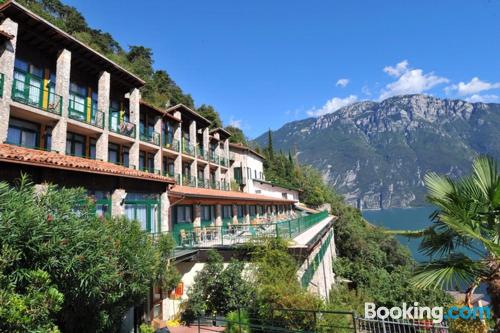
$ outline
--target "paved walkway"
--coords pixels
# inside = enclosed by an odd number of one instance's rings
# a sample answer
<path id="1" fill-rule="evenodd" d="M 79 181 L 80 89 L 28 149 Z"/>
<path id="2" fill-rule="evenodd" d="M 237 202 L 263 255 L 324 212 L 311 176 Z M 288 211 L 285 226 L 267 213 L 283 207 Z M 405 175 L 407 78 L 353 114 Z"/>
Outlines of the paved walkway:
<path id="1" fill-rule="evenodd" d="M 335 217 L 333 216 L 329 216 L 323 220 L 315 225 L 304 232 L 295 237 L 293 240 L 295 244 L 289 247 L 305 247 L 316 235 L 319 232 Z"/>

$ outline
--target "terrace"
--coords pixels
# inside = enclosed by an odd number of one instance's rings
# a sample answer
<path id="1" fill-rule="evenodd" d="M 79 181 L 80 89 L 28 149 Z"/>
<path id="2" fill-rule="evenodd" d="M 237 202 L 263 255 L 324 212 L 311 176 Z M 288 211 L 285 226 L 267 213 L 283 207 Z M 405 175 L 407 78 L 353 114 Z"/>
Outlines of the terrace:
<path id="1" fill-rule="evenodd" d="M 216 226 L 213 222 L 207 221 L 201 222 L 199 227 L 189 223 L 174 224 L 172 235 L 177 248 L 202 248 L 234 246 L 256 241 L 265 237 L 280 238 L 292 240 L 313 227 L 322 221 L 328 218 L 328 213 L 325 211 L 320 213 L 304 216 L 298 216 L 294 213 L 290 214 L 280 214 L 266 218 L 254 218 L 250 224 L 245 224 L 245 217 L 224 219 L 221 226 Z"/>

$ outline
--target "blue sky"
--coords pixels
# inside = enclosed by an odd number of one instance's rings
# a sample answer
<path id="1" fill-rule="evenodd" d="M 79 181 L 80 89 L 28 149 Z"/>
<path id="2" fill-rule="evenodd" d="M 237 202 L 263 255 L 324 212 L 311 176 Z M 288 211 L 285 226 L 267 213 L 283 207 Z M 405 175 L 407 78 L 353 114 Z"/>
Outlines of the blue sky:
<path id="1" fill-rule="evenodd" d="M 473 101 L 500 101 L 500 0 L 325 0 L 321 1 L 265 0 L 230 1 L 174 0 L 133 1 L 129 0 L 62 0 L 82 12 L 91 26 L 109 32 L 123 45 L 143 45 L 153 49 L 156 68 L 166 69 L 185 92 L 191 93 L 197 105 L 205 103 L 213 105 L 219 112 L 224 122 L 239 126 L 252 138 L 271 128 L 277 129 L 286 122 L 334 111 L 339 107 L 360 100 L 379 100 L 389 96 L 407 93 L 425 93 L 443 97 L 461 98 Z"/>

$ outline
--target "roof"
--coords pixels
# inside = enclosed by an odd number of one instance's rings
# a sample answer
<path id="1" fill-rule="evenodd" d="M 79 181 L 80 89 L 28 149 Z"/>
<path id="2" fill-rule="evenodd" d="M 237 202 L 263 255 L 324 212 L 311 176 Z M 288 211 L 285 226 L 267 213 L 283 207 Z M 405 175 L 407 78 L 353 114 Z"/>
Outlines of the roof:
<path id="1" fill-rule="evenodd" d="M 293 191 L 302 192 L 304 191 L 301 189 L 288 186 L 286 186 L 271 182 L 266 180 L 254 178 L 251 179 L 254 181 L 259 182 L 261 183 L 271 185 L 269 186 L 285 189 Z"/>
<path id="2" fill-rule="evenodd" d="M 170 193 L 175 194 L 181 195 L 186 197 L 197 198 L 212 198 L 233 200 L 256 201 L 263 202 L 282 203 L 291 204 L 296 201 L 291 200 L 271 197 L 257 194 L 253 194 L 244 192 L 215 190 L 213 189 L 198 188 L 176 185 L 171 189 Z"/>
<path id="3" fill-rule="evenodd" d="M 230 133 L 224 129 L 219 127 L 220 128 L 216 128 L 210 131 L 210 134 L 217 133 L 219 133 L 221 135 L 221 139 L 226 139 L 230 137 L 231 135 L 231 133 Z"/>
<path id="4" fill-rule="evenodd" d="M 318 213 L 321 211 L 314 209 L 310 208 L 305 205 L 301 203 L 295 203 L 295 207 L 296 209 L 310 213 Z"/>
<path id="5" fill-rule="evenodd" d="M 241 150 L 249 152 L 263 159 L 265 159 L 265 157 L 259 153 L 258 153 L 253 149 L 240 143 L 230 143 L 229 145 L 230 149 L 232 148 Z"/>
<path id="6" fill-rule="evenodd" d="M 190 116 L 199 122 L 204 123 L 205 127 L 209 126 L 212 122 L 210 121 L 198 113 L 183 104 L 178 104 L 176 105 L 171 107 L 166 110 L 166 112 L 171 113 L 178 111 L 182 112 L 183 111 L 187 112 Z"/>
<path id="7" fill-rule="evenodd" d="M 152 110 L 162 114 L 162 115 L 167 117 L 168 118 L 177 122 L 180 122 L 181 120 L 173 116 L 173 115 L 169 113 L 168 114 L 166 110 L 159 108 L 143 100 L 140 101 L 141 106 L 144 106 Z"/>
<path id="8" fill-rule="evenodd" d="M 112 77 L 119 78 L 124 81 L 137 87 L 143 86 L 145 82 L 140 78 L 99 53 L 61 29 L 26 8 L 13 0 L 7 0 L 4 4 L 0 5 L 0 12 L 19 23 L 24 23 L 26 32 L 43 39 L 43 43 L 51 43 L 60 49 L 65 48 L 85 59 L 90 63 L 100 67 L 100 71 L 104 69 L 110 72 Z M 19 29 L 23 28 L 23 25 L 19 24 Z"/>
<path id="9" fill-rule="evenodd" d="M 73 171 L 77 171 L 104 175 L 117 176 L 162 182 L 167 183 L 175 183 L 174 179 L 159 175 L 132 169 L 122 166 L 107 162 L 60 154 L 56 152 L 45 151 L 39 150 L 7 144 L 0 144 L 0 161 L 5 162 L 66 170 Z"/>

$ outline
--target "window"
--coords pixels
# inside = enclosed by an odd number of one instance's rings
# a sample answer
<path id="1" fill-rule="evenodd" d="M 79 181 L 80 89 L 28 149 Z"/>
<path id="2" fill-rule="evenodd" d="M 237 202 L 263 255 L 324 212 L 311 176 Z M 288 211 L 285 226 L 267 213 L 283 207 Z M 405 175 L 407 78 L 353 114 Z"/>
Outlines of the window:
<path id="1" fill-rule="evenodd" d="M 44 149 L 49 150 L 51 150 L 52 140 L 52 127 L 46 126 L 45 129 Z"/>
<path id="2" fill-rule="evenodd" d="M 37 124 L 12 118 L 11 118 L 9 122 L 8 134 L 7 138 L 7 142 L 13 144 L 27 147 L 32 148 L 38 147 L 39 141 L 39 125 Z"/>
<path id="3" fill-rule="evenodd" d="M 121 161 L 122 165 L 128 167 L 129 165 L 129 148 L 127 147 L 122 147 Z"/>
<path id="4" fill-rule="evenodd" d="M 239 217 L 243 217 L 244 215 L 244 210 L 242 205 L 238 205 L 237 208 L 237 216 Z"/>
<path id="5" fill-rule="evenodd" d="M 176 207 L 176 223 L 192 223 L 192 206 L 188 205 L 181 205 Z"/>
<path id="6" fill-rule="evenodd" d="M 119 159 L 119 146 L 115 144 L 111 143 L 109 143 L 108 146 L 108 161 L 112 163 L 118 164 L 120 162 Z"/>
<path id="7" fill-rule="evenodd" d="M 231 218 L 233 214 L 232 213 L 232 206 L 230 205 L 226 205 L 222 206 L 222 218 Z"/>
<path id="8" fill-rule="evenodd" d="M 197 174 L 198 179 L 203 181 L 204 179 L 204 170 L 202 169 L 198 169 L 198 176 Z"/>
<path id="9" fill-rule="evenodd" d="M 66 154 L 75 156 L 84 157 L 86 156 L 85 147 L 86 139 L 84 136 L 76 134 L 77 133 L 68 132 L 67 134 L 66 147 Z"/>
<path id="10" fill-rule="evenodd" d="M 249 212 L 250 216 L 255 216 L 256 214 L 256 206 L 254 205 L 248 206 L 249 208 Z"/>
<path id="11" fill-rule="evenodd" d="M 90 139 L 89 150 L 89 158 L 92 159 L 96 159 L 96 144 L 97 140 L 92 138 Z"/>
<path id="12" fill-rule="evenodd" d="M 287 193 L 283 192 L 282 194 L 282 198 L 287 199 Z"/>
<path id="13" fill-rule="evenodd" d="M 109 192 L 105 191 L 88 191 L 88 195 L 94 199 L 95 201 L 96 215 L 100 217 L 109 216 L 107 217 L 111 216 L 111 198 Z"/>
<path id="14" fill-rule="evenodd" d="M 262 191 L 259 189 L 257 190 L 255 190 L 256 195 L 257 194 L 261 194 Z"/>
<path id="15" fill-rule="evenodd" d="M 254 170 L 254 178 L 257 179 L 257 170 Z"/>
<path id="16" fill-rule="evenodd" d="M 215 207 L 212 205 L 202 205 L 201 208 L 201 220 L 204 221 L 210 221 L 214 219 L 215 219 Z"/>
<path id="17" fill-rule="evenodd" d="M 154 233 L 158 232 L 160 223 L 160 214 L 158 196 L 155 194 L 133 193 L 128 193 L 125 202 L 125 214 L 129 220 L 135 220 L 139 222 L 143 230 L 149 231 Z"/>

